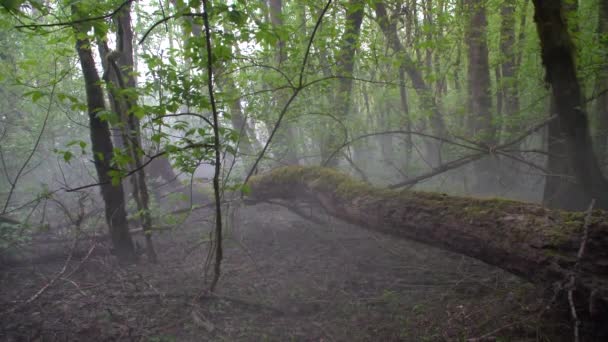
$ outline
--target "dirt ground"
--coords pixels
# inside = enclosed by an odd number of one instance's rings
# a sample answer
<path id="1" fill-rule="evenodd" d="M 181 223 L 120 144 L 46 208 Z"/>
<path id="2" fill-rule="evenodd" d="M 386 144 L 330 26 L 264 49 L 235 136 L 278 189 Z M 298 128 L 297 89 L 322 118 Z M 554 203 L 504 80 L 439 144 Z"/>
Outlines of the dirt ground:
<path id="1" fill-rule="evenodd" d="M 210 211 L 199 210 L 190 215 L 186 222 L 169 231 L 159 233 L 154 236 L 160 264 L 150 264 L 143 259 L 135 265 L 119 265 L 110 254 L 105 243 L 83 241 L 64 271 L 65 255 L 51 257 L 48 248 L 30 249 L 34 259 L 2 266 L 0 278 L 0 339 L 4 341 L 367 341 L 490 341 L 536 341 L 551 340 L 538 327 L 538 309 L 541 304 L 531 286 L 497 269 L 468 258 L 412 242 L 390 238 L 319 214 L 323 225 L 307 220 L 280 206 L 268 204 L 230 208 L 222 276 L 215 295 L 205 294 L 204 266 L 212 215 Z M 53 283 L 37 296 L 35 295 L 55 278 Z M 66 255 L 68 248 L 65 244 L 61 247 Z"/>

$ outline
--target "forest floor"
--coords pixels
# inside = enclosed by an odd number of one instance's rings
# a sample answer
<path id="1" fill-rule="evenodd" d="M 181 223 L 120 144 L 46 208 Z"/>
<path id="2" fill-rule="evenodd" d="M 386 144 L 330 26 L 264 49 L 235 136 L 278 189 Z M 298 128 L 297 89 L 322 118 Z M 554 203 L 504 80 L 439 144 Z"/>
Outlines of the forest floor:
<path id="1" fill-rule="evenodd" d="M 329 217 L 316 216 L 326 222 L 322 225 L 305 219 L 280 206 L 267 204 L 232 209 L 228 226 L 222 274 L 216 293 L 212 295 L 200 292 L 206 288 L 203 271 L 208 245 L 203 242 L 211 228 L 211 211 L 198 210 L 173 231 L 156 234 L 154 238 L 160 262 L 152 265 L 144 260 L 132 265 L 119 265 L 103 243 L 96 243 L 92 253 L 86 256 L 93 243 L 85 240 L 80 243 L 79 251 L 68 264 L 65 256 L 36 258 L 27 262 L 2 266 L 0 278 L 0 340 L 11 341 L 464 341 L 538 341 L 550 339 L 538 333 L 538 311 L 542 304 L 534 288 L 511 275 L 474 260 L 416 243 L 377 234 Z M 33 254 L 48 253 L 46 246 Z M 52 285 L 36 296 L 48 284 Z"/>

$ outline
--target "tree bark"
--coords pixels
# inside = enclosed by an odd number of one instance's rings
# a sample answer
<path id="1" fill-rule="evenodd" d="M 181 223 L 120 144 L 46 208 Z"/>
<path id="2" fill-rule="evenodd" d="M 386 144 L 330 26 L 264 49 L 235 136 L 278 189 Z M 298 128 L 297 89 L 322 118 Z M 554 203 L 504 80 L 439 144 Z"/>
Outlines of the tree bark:
<path id="1" fill-rule="evenodd" d="M 124 101 L 127 103 L 126 120 L 128 131 L 130 152 L 133 160 L 133 167 L 138 170 L 133 176 L 132 181 L 134 190 L 137 194 L 136 200 L 136 204 L 141 215 L 140 219 L 145 236 L 146 246 L 146 254 L 150 262 L 157 263 L 157 257 L 152 240 L 152 222 L 149 204 L 149 193 L 146 181 L 146 173 L 142 165 L 141 155 L 143 154 L 140 121 L 133 111 L 137 105 L 137 98 L 127 95 Z M 131 25 L 131 5 L 127 4 L 123 9 L 116 17 L 117 37 L 117 49 L 120 53 L 118 64 L 120 71 L 119 77 L 123 77 L 127 80 L 125 89 L 135 89 L 137 85 L 135 74 L 133 39 L 133 31 Z"/>
<path id="2" fill-rule="evenodd" d="M 470 118 L 470 133 L 478 140 L 487 144 L 491 144 L 495 142 L 495 129 L 492 123 L 492 102 L 490 94 L 490 79 L 488 49 L 486 37 L 487 25 L 485 1 L 481 0 L 466 0 L 465 2 L 468 12 L 469 20 L 466 38 L 468 46 L 468 106 Z"/>
<path id="3" fill-rule="evenodd" d="M 563 2 L 554 0 L 534 0 L 535 10 L 534 17 L 540 39 L 542 61 L 546 71 L 546 82 L 550 85 L 555 104 L 560 126 L 567 150 L 568 160 L 587 198 L 596 200 L 599 208 L 608 209 L 608 182 L 602 173 L 594 153 L 590 136 L 587 116 L 577 75 L 574 57 L 575 50 L 564 16 Z"/>
<path id="4" fill-rule="evenodd" d="M 518 119 L 512 117 L 519 112 L 519 97 L 517 85 L 517 55 L 515 35 L 515 12 L 517 1 L 513 0 L 505 0 L 501 8 L 501 15 L 502 19 L 500 33 L 500 45 L 501 55 L 503 59 L 500 68 L 500 75 L 499 92 L 503 99 L 501 111 L 504 115 L 504 129 L 507 136 L 515 134 L 519 131 Z"/>
<path id="5" fill-rule="evenodd" d="M 254 155 L 258 144 L 254 131 L 247 121 L 243 111 L 241 100 L 237 95 L 238 94 L 235 82 L 232 78 L 228 78 L 225 83 L 226 91 L 227 93 L 235 95 L 234 99 L 230 101 L 229 105 L 231 117 L 231 123 L 234 130 L 239 133 L 239 148 L 245 155 L 245 159 Z"/>
<path id="6" fill-rule="evenodd" d="M 97 116 L 99 112 L 105 110 L 105 106 L 103 93 L 90 46 L 90 40 L 81 38 L 76 40 L 76 48 L 80 61 L 86 88 L 87 102 L 92 149 L 95 166 L 101 186 L 101 192 L 105 206 L 105 215 L 116 256 L 123 261 L 130 261 L 136 259 L 133 243 L 129 232 L 125 208 L 123 188 L 121 184 L 113 185 L 110 173 L 112 169 L 110 164 L 113 154 L 113 147 L 108 123 Z M 87 34 L 75 28 L 77 36 Z"/>
<path id="7" fill-rule="evenodd" d="M 604 64 L 599 71 L 596 81 L 595 88 L 597 92 L 602 92 L 598 97 L 595 104 L 596 128 L 594 133 L 595 139 L 596 152 L 601 165 L 605 166 L 608 161 L 608 92 L 606 92 L 608 89 L 608 1 L 598 1 L 598 34 L 599 44 L 602 48 L 603 58 Z"/>
<path id="8" fill-rule="evenodd" d="M 364 15 L 365 1 L 361 0 L 350 0 L 346 6 L 346 14 L 345 27 L 341 42 L 336 53 L 337 75 L 341 77 L 338 82 L 337 88 L 334 96 L 335 110 L 337 118 L 342 121 L 346 120 L 350 111 L 352 87 L 353 83 L 352 79 L 355 63 L 355 58 L 358 48 L 361 26 Z M 327 157 L 333 154 L 334 150 L 341 143 L 337 140 L 338 136 L 334 132 L 338 129 L 337 123 L 331 123 L 329 136 L 323 147 L 322 154 L 323 160 L 327 161 L 327 165 L 337 165 L 339 160 L 336 156 L 331 160 L 327 160 Z"/>
<path id="9" fill-rule="evenodd" d="M 405 52 L 404 47 L 397 33 L 397 27 L 395 22 L 389 18 L 385 5 L 381 2 L 376 2 L 375 5 L 376 18 L 386 39 L 388 44 L 399 56 Z M 409 105 L 405 74 L 406 74 L 405 62 L 399 65 L 399 83 L 400 103 L 402 111 L 403 125 L 407 131 L 411 131 L 411 120 L 409 110 Z M 413 145 L 412 136 L 408 134 L 406 137 L 406 153 L 405 160 L 409 162 Z"/>
<path id="10" fill-rule="evenodd" d="M 379 1 L 374 4 L 376 13 L 377 22 L 390 45 L 394 51 L 398 53 L 403 60 L 400 66 L 400 71 L 407 73 L 420 100 L 420 109 L 429 113 L 429 120 L 433 133 L 440 137 L 447 137 L 447 131 L 442 114 L 438 106 L 431 87 L 425 81 L 421 72 L 418 68 L 416 64 L 409 55 L 405 53 L 405 50 L 397 35 L 396 24 L 392 22 L 388 16 L 387 10 L 383 2 Z M 433 166 L 441 165 L 440 146 L 436 146 L 430 153 Z M 413 21 L 417 20 L 416 13 L 407 16 L 408 21 Z M 407 24 L 411 27 L 413 25 Z"/>
<path id="11" fill-rule="evenodd" d="M 519 23 L 519 31 L 517 45 L 517 52 L 515 56 L 515 65 L 520 66 L 521 64 L 524 47 L 526 36 L 526 32 L 528 12 L 528 4 L 530 0 L 524 0 L 522 6 Z"/>
<path id="12" fill-rule="evenodd" d="M 122 129 L 122 140 L 126 151 L 131 159 L 130 168 L 137 170 L 130 178 L 132 195 L 139 213 L 141 223 L 145 233 L 146 251 L 149 260 L 154 263 L 158 261 L 152 240 L 152 223 L 149 205 L 149 194 L 146 182 L 145 170 L 142 166 L 141 154 L 142 154 L 140 122 L 133 112 L 137 105 L 137 98 L 133 93 L 125 94 L 125 90 L 134 90 L 136 86 L 134 71 L 133 31 L 131 25 L 130 4 L 127 4 L 114 18 L 117 39 L 115 52 L 118 56 L 112 56 L 105 42 L 99 45 L 108 87 L 108 92 L 113 111 L 117 113 L 120 118 Z"/>
<path id="13" fill-rule="evenodd" d="M 285 122 L 277 138 L 276 146 L 280 146 L 285 148 L 283 160 L 290 165 L 297 165 L 299 162 L 297 144 L 297 130 L 290 122 Z M 269 17 L 272 27 L 278 30 L 282 28 L 283 24 L 283 7 L 282 0 L 269 0 Z M 286 42 L 280 37 L 275 46 L 275 59 L 276 67 L 281 69 L 287 58 Z M 281 111 L 288 99 L 288 95 L 286 91 L 282 90 L 276 90 L 274 96 L 275 107 L 277 113 Z"/>
<path id="14" fill-rule="evenodd" d="M 546 168 L 551 173 L 545 176 L 545 184 L 543 194 L 543 204 L 550 208 L 569 210 L 583 210 L 587 206 L 589 202 L 576 178 L 568 159 L 566 140 L 563 136 L 559 120 L 554 120 L 547 126 L 547 151 L 548 155 Z M 556 115 L 557 109 L 553 98 L 551 98 L 550 111 L 550 116 Z"/>
<path id="15" fill-rule="evenodd" d="M 166 156 L 161 156 L 154 159 L 148 164 L 149 168 L 149 174 L 152 178 L 156 178 L 161 177 L 166 183 L 170 183 L 172 184 L 177 181 L 177 176 L 174 171 L 169 160 Z"/>
<path id="16" fill-rule="evenodd" d="M 308 200 L 321 204 L 327 213 L 354 224 L 400 238 L 409 239 L 472 257 L 510 272 L 538 285 L 549 286 L 567 283 L 576 262 L 587 215 L 547 209 L 538 205 L 498 199 L 490 200 L 456 197 L 440 194 L 404 191 L 399 192 L 372 187 L 331 169 L 319 168 L 285 167 L 251 179 L 251 201 L 256 201 L 277 198 L 293 201 L 297 199 Z M 576 302 L 579 315 L 585 321 L 583 326 L 589 333 L 604 337 L 608 336 L 604 320 L 608 317 L 608 213 L 596 210 L 589 214 L 588 235 L 584 256 L 580 261 L 580 272 L 576 276 Z"/>
<path id="17" fill-rule="evenodd" d="M 468 90 L 469 132 L 474 139 L 488 146 L 496 145 L 496 130 L 493 123 L 492 106 L 488 50 L 486 33 L 488 25 L 486 15 L 486 0 L 466 0 L 465 5 L 469 19 L 466 34 L 466 39 L 468 46 Z M 474 163 L 475 180 L 473 190 L 476 194 L 492 193 L 496 185 L 497 158 L 489 156 Z"/>

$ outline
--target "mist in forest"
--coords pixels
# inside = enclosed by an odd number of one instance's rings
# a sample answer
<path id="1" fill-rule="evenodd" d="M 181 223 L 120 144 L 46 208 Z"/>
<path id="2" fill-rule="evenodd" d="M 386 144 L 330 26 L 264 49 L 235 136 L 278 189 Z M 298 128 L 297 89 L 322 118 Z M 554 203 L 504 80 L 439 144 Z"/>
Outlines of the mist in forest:
<path id="1" fill-rule="evenodd" d="M 0 1 L 0 332 L 0 341 L 58 340 L 91 341 L 602 341 L 607 340 L 608 182 L 608 4 L 604 0 L 566 1 L 530 0 L 159 1 L 76 1 Z"/>

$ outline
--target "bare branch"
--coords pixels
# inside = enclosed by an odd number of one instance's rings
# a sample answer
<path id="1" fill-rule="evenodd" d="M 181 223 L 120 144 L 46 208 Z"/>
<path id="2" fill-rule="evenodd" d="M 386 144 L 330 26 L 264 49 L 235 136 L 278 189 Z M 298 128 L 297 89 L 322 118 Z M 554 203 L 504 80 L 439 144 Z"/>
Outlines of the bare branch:
<path id="1" fill-rule="evenodd" d="M 49 103 L 41 129 L 36 140 L 32 149 L 15 176 L 11 183 L 11 186 L 7 197 L 2 210 L 1 214 L 7 213 L 6 212 L 18 181 L 27 166 L 31 160 L 39 145 L 41 141 L 42 137 L 47 125 L 53 103 L 53 99 L 56 88 L 57 83 L 53 83 L 51 91 L 49 97 Z"/>
<path id="2" fill-rule="evenodd" d="M 580 342 L 580 333 L 579 333 L 581 322 L 577 313 L 574 301 L 574 292 L 576 288 L 576 278 L 580 269 L 580 264 L 585 252 L 585 249 L 587 244 L 589 232 L 589 227 L 591 223 L 591 217 L 593 209 L 595 203 L 595 199 L 592 199 L 586 213 L 583 230 L 583 234 L 577 255 L 577 260 L 571 272 L 568 284 L 565 286 L 568 290 L 567 296 L 570 307 L 571 315 L 573 322 L 573 332 L 574 342 Z"/>
<path id="3" fill-rule="evenodd" d="M 148 156 L 148 160 L 141 165 L 141 166 L 131 170 L 127 172 L 124 178 L 128 177 L 135 173 L 144 168 L 149 164 L 155 159 L 169 153 L 168 151 L 162 151 L 152 156 Z M 73 192 L 85 189 L 102 185 L 107 184 L 107 182 L 98 182 L 74 188 L 69 188 L 63 189 L 67 192 Z M 185 146 L 179 149 L 179 151 L 183 151 L 194 148 L 198 148 L 203 147 L 208 148 L 212 148 L 214 147 L 207 144 L 194 143 Z"/>
<path id="4" fill-rule="evenodd" d="M 305 85 L 303 85 L 303 76 L 310 50 L 316 34 L 326 12 L 331 4 L 332 0 L 329 0 L 318 18 L 314 29 L 309 40 L 306 52 L 301 66 L 298 87 L 294 89 L 292 94 L 282 109 L 270 135 L 263 148 L 256 159 L 253 165 L 249 171 L 244 181 L 245 185 L 256 170 L 259 163 L 264 156 L 284 117 L 291 104 Z"/>
<path id="5" fill-rule="evenodd" d="M 480 159 L 486 155 L 486 153 L 476 153 L 442 164 L 431 171 L 422 175 L 394 184 L 388 186 L 389 189 L 393 189 L 412 185 L 445 172 L 462 166 L 468 164 L 472 162 Z"/>

